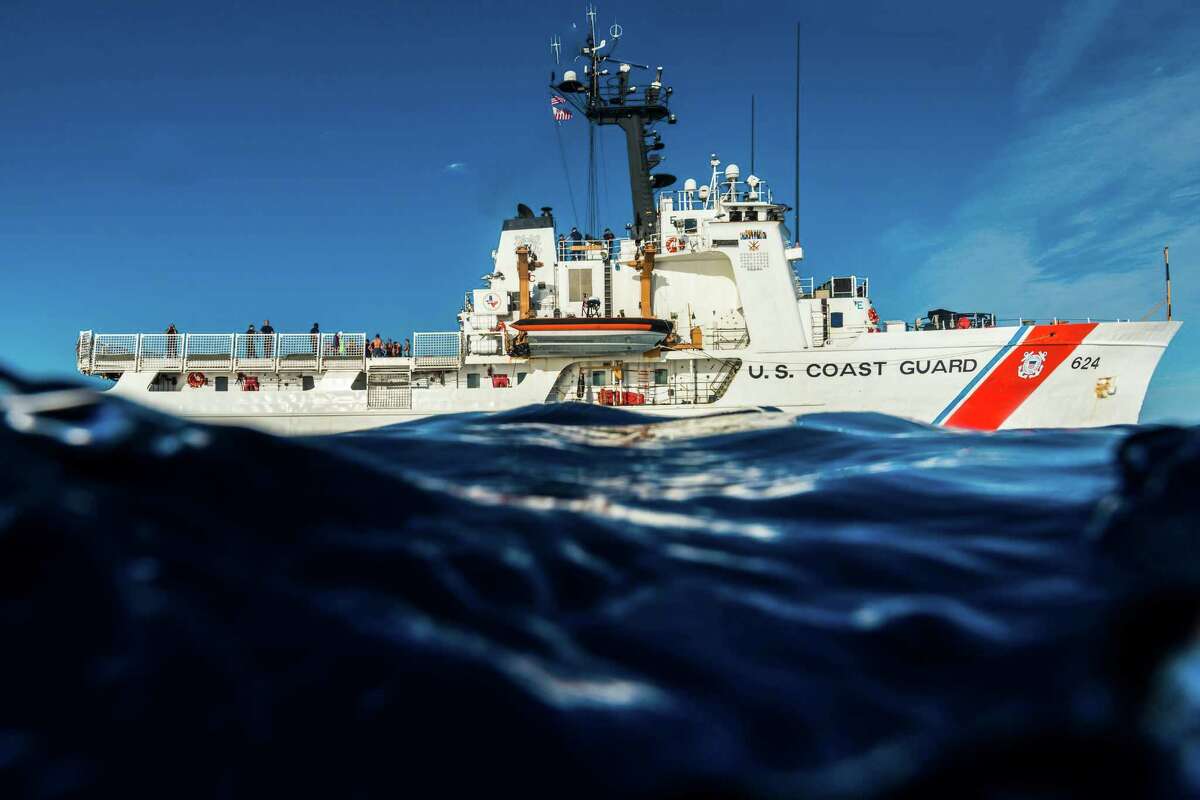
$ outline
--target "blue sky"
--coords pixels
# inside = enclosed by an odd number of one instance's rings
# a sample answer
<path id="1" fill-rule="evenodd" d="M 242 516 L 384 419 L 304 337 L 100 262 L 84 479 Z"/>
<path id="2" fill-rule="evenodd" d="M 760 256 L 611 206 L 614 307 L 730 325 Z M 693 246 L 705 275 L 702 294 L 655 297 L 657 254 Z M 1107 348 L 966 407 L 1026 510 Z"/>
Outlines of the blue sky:
<path id="1" fill-rule="evenodd" d="M 0 0 L 0 360 L 32 374 L 68 373 L 77 330 L 240 330 L 269 316 L 277 329 L 344 328 L 406 337 L 413 330 L 451 330 L 461 296 L 487 271 L 500 224 L 517 203 L 554 206 L 562 224 L 575 223 L 557 137 L 567 149 L 576 206 L 583 212 L 585 127 L 575 119 L 556 134 L 546 103 L 551 34 L 573 42 L 580 3 L 212 2 L 201 4 Z M 624 57 L 665 67 L 680 125 L 663 128 L 667 172 L 704 179 L 709 152 L 749 167 L 749 94 L 758 96 L 758 173 L 775 183 L 778 199 L 791 200 L 793 25 L 803 24 L 801 231 L 810 272 L 869 274 L 876 303 L 887 318 L 911 318 L 936 305 L 1028 316 L 1141 317 L 1161 299 L 1161 245 L 1171 244 L 1177 317 L 1190 320 L 1200 244 L 1200 7 L 1193 3 L 1096 0 L 982 5 L 958 2 L 766 3 L 731 19 L 728 4 L 702 1 L 687 6 L 607 3 L 598 7 L 601 26 L 622 23 Z M 1200 325 L 1185 325 L 1152 386 L 1144 418 L 1200 420 Z M 603 138 L 601 221 L 619 231 L 629 217 L 620 134 L 610 129 Z"/>

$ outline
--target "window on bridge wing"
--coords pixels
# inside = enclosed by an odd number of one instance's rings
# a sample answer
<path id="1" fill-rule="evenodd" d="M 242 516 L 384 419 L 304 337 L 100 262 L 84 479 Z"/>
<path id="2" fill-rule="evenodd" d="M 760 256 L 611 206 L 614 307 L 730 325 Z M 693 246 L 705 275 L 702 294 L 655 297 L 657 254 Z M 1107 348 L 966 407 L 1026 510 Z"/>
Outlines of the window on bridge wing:
<path id="1" fill-rule="evenodd" d="M 830 328 L 839 328 L 843 327 L 843 312 L 830 312 Z"/>
<path id="2" fill-rule="evenodd" d="M 695 218 L 687 218 L 683 220 L 683 229 L 685 233 L 694 233 L 698 232 L 698 220 Z"/>
<path id="3" fill-rule="evenodd" d="M 569 302 L 580 302 L 592 296 L 592 272 L 590 268 L 588 269 L 568 269 L 569 297 Z"/>

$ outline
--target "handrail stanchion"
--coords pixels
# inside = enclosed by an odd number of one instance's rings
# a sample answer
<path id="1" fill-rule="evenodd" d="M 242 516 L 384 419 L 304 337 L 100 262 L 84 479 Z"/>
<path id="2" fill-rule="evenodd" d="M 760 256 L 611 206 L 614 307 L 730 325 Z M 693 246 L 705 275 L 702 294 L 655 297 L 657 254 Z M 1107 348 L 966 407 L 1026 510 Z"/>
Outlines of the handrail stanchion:
<path id="1" fill-rule="evenodd" d="M 278 374 L 279 370 L 279 359 L 280 355 L 279 350 L 279 334 L 270 334 L 273 357 L 272 362 L 272 368 L 274 373 Z"/>
<path id="2" fill-rule="evenodd" d="M 142 362 L 142 340 L 143 334 L 138 333 L 137 336 L 135 351 L 135 362 L 134 360 L 135 371 L 140 371 Z"/>

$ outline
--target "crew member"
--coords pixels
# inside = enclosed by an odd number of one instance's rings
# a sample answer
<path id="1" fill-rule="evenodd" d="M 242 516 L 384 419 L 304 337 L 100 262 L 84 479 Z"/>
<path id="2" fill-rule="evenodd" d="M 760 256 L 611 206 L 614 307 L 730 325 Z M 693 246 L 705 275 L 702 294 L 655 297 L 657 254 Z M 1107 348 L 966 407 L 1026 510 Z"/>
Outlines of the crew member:
<path id="1" fill-rule="evenodd" d="M 615 236 L 611 230 L 607 226 L 604 230 L 602 237 L 605 243 L 604 257 L 605 263 L 608 263 L 615 253 L 613 253 Z"/>
<path id="2" fill-rule="evenodd" d="M 572 227 L 569 236 L 572 243 L 572 250 L 569 260 L 578 260 L 582 257 L 580 248 L 582 243 L 583 237 L 582 233 L 576 227 Z"/>
<path id="3" fill-rule="evenodd" d="M 264 357 L 271 358 L 273 354 L 273 335 L 275 332 L 269 321 L 265 320 L 260 330 L 260 334 L 264 334 Z"/>

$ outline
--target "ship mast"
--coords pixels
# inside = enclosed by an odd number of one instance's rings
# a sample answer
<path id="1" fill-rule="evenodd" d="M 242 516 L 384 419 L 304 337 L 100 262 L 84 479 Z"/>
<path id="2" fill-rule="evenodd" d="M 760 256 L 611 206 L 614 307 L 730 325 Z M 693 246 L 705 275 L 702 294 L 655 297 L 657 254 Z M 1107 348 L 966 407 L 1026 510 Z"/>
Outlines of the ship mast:
<path id="1" fill-rule="evenodd" d="M 631 233 L 635 240 L 648 241 L 656 237 L 658 224 L 654 201 L 654 191 L 675 183 L 675 177 L 664 173 L 650 173 L 662 160 L 663 143 L 653 124 L 664 119 L 672 125 L 677 119 L 669 110 L 668 101 L 673 89 L 662 85 L 662 67 L 657 68 L 644 85 L 633 83 L 634 71 L 649 71 L 651 67 L 614 59 L 612 52 L 622 34 L 621 26 L 614 24 L 609 30 L 609 39 L 597 40 L 595 29 L 595 9 L 589 9 L 586 41 L 576 60 L 584 61 L 582 77 L 576 70 L 564 70 L 561 81 L 552 80 L 553 87 L 564 96 L 595 125 L 617 125 L 625 134 L 633 217 Z"/>

